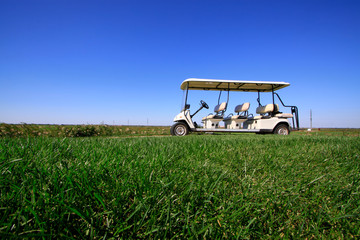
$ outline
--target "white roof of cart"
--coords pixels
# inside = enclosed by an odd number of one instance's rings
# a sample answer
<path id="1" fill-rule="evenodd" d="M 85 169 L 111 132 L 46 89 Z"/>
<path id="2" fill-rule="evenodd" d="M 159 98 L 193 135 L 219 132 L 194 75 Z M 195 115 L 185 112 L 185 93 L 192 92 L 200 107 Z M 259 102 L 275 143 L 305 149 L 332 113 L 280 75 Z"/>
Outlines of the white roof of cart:
<path id="1" fill-rule="evenodd" d="M 208 79 L 204 79 L 190 78 L 183 81 L 180 88 L 184 90 L 188 87 L 189 90 L 223 90 L 251 92 L 270 92 L 273 90 L 275 91 L 285 87 L 289 86 L 290 84 L 286 82 L 277 82 L 259 81 L 237 80 L 230 80 Z"/>

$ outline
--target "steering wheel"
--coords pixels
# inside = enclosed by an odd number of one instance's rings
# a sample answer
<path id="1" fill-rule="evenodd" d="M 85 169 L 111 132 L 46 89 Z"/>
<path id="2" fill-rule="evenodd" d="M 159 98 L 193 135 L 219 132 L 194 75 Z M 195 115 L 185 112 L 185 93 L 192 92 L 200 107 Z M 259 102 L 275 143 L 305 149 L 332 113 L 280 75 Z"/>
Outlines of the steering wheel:
<path id="1" fill-rule="evenodd" d="M 207 109 L 209 109 L 209 107 L 206 102 L 205 103 L 202 99 L 200 102 L 203 107 Z"/>

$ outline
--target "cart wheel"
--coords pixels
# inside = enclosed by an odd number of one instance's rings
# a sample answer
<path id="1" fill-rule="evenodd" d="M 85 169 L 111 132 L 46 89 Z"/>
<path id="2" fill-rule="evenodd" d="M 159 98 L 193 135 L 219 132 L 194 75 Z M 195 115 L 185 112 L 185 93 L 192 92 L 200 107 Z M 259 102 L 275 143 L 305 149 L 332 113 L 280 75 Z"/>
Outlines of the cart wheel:
<path id="1" fill-rule="evenodd" d="M 170 130 L 171 134 L 171 135 L 176 136 L 184 136 L 188 134 L 189 132 L 188 126 L 184 123 L 180 122 L 173 124 Z"/>
<path id="2" fill-rule="evenodd" d="M 275 128 L 273 132 L 274 134 L 283 135 L 289 135 L 290 133 L 288 126 L 284 124 L 281 124 L 279 125 Z"/>

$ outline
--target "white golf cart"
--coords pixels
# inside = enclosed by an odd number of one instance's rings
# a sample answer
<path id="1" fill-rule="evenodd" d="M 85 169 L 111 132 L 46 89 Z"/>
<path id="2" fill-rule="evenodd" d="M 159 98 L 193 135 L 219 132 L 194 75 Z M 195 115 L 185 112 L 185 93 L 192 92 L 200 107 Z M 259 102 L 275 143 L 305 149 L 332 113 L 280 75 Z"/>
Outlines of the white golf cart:
<path id="1" fill-rule="evenodd" d="M 186 135 L 190 132 L 218 132 L 241 133 L 271 133 L 284 135 L 288 135 L 291 130 L 299 130 L 298 108 L 295 106 L 289 106 L 284 104 L 280 97 L 275 91 L 290 85 L 289 83 L 283 82 L 246 81 L 238 80 L 197 79 L 195 78 L 190 78 L 183 81 L 180 88 L 186 92 L 184 106 L 182 110 L 174 119 L 174 123 L 170 130 L 171 134 L 175 136 L 182 136 Z M 218 102 L 214 109 L 214 113 L 206 116 L 202 118 L 203 127 L 198 126 L 192 119 L 198 112 L 204 108 L 209 109 L 208 104 L 202 100 L 200 101 L 201 107 L 191 115 L 190 112 L 190 104 L 187 104 L 188 94 L 188 90 L 209 90 L 220 91 Z M 249 113 L 250 102 L 241 103 L 234 108 L 235 113 L 227 116 L 224 115 L 228 105 L 230 91 L 245 92 L 257 92 L 258 96 L 257 98 L 258 106 L 256 109 L 257 117 Z M 260 99 L 260 92 L 272 92 L 272 103 L 266 105 L 262 105 Z M 290 108 L 291 113 L 283 113 L 279 111 L 279 105 L 275 103 L 275 95 L 278 99 L 284 108 Z M 221 91 L 228 91 L 227 101 L 220 103 Z M 225 126 L 221 128 L 219 124 L 222 120 Z M 291 125 L 288 119 L 292 119 L 292 128 Z"/>

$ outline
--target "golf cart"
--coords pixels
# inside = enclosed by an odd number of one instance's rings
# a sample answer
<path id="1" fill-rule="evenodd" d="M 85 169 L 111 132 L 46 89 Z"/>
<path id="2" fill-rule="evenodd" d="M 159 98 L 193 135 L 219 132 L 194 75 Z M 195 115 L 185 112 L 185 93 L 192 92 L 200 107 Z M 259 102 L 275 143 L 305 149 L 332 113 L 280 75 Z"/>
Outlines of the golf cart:
<path id="1" fill-rule="evenodd" d="M 183 109 L 174 119 L 174 123 L 171 128 L 170 131 L 173 136 L 182 136 L 186 135 L 190 132 L 217 132 L 240 133 L 270 133 L 284 135 L 288 135 L 291 130 L 299 130 L 298 107 L 285 105 L 280 97 L 275 91 L 291 85 L 289 83 L 283 82 L 248 81 L 238 80 L 226 80 L 189 78 L 183 81 L 180 88 L 185 91 L 185 101 Z M 198 126 L 196 122 L 193 122 L 193 117 L 204 108 L 209 109 L 208 104 L 202 100 L 200 102 L 200 108 L 192 114 L 190 114 L 190 106 L 187 102 L 189 90 L 206 90 L 219 91 L 218 103 L 214 109 L 214 113 L 208 115 L 202 118 L 203 127 Z M 249 114 L 250 102 L 241 103 L 234 108 L 235 113 L 225 116 L 229 100 L 229 95 L 230 91 L 241 92 L 257 92 L 257 98 L 258 106 L 256 110 L 257 115 Z M 261 105 L 260 94 L 264 92 L 270 92 L 272 95 L 272 103 L 265 105 Z M 275 95 L 283 107 L 290 108 L 291 113 L 283 113 L 279 111 L 279 104 L 275 104 Z M 220 102 L 221 93 L 225 91 L 228 93 L 226 102 Z M 220 126 L 220 122 L 224 122 L 224 127 Z M 292 126 L 288 120 L 292 118 Z"/>

